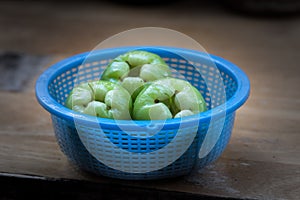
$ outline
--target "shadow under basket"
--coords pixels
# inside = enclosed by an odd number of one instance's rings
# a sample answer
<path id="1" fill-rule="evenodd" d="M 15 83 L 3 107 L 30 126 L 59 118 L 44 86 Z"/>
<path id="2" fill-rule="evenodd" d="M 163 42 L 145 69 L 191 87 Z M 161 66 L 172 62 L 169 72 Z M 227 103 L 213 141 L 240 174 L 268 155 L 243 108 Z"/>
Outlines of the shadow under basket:
<path id="1" fill-rule="evenodd" d="M 48 68 L 39 78 L 36 83 L 36 96 L 40 104 L 50 113 L 56 137 L 61 149 L 70 161 L 81 169 L 100 175 L 116 178 L 141 180 L 150 179 L 157 179 L 187 175 L 194 168 L 200 169 L 217 159 L 224 150 L 229 141 L 234 123 L 235 111 L 244 104 L 249 95 L 250 83 L 245 73 L 232 63 L 216 56 L 197 51 L 180 48 L 149 46 L 147 47 L 124 47 L 92 51 L 76 55 L 63 60 Z M 176 119 L 145 121 L 139 120 L 117 120 L 100 118 L 77 113 L 65 107 L 64 103 L 73 87 L 81 83 L 100 79 L 102 73 L 111 60 L 119 55 L 132 50 L 143 50 L 155 53 L 162 57 L 171 68 L 173 77 L 184 79 L 188 81 L 200 91 L 206 102 L 208 110 L 199 114 Z"/>

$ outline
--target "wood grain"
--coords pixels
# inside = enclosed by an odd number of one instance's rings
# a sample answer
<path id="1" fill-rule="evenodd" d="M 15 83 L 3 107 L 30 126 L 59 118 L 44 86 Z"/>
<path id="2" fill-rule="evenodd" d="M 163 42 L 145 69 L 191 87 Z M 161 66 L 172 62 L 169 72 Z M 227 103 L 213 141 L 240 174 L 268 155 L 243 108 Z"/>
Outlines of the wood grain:
<path id="1" fill-rule="evenodd" d="M 205 4 L 202 8 L 194 6 L 191 2 L 167 5 L 156 8 L 121 6 L 104 2 L 89 4 L 68 4 L 38 3 L 6 2 L 0 4 L 0 49 L 5 50 L 16 50 L 28 53 L 50 55 L 55 58 L 42 69 L 66 56 L 92 49 L 98 43 L 111 35 L 130 28 L 144 26 L 161 26 L 175 29 L 192 37 L 201 43 L 209 52 L 223 57 L 235 63 L 247 73 L 251 82 L 251 95 L 248 101 L 238 112 L 231 140 L 227 148 L 219 160 L 201 171 L 195 171 L 189 176 L 177 179 L 146 182 L 112 180 L 104 177 L 97 177 L 81 171 L 69 164 L 56 142 L 48 113 L 39 106 L 34 95 L 34 84 L 36 77 L 32 79 L 27 90 L 19 93 L 13 92 L 0 92 L 0 173 L 23 174 L 54 178 L 62 178 L 95 182 L 112 182 L 147 188 L 155 188 L 171 191 L 177 191 L 225 197 L 264 199 L 299 199 L 300 195 L 300 119 L 299 62 L 300 44 L 299 37 L 300 33 L 299 18 L 291 18 L 271 19 L 242 16 L 228 12 L 219 7 L 215 8 Z"/>

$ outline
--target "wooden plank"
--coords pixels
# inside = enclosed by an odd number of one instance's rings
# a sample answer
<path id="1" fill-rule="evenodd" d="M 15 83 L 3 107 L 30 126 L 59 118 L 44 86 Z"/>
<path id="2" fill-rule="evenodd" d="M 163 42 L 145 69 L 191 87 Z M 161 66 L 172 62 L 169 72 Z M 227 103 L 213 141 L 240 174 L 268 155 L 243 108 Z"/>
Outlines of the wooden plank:
<path id="1" fill-rule="evenodd" d="M 19 92 L 25 89 L 29 81 L 30 83 L 30 79 L 34 77 L 42 66 L 49 62 L 50 56 L 36 56 L 24 54 L 24 53 L 8 51 L 0 52 L 0 90 Z"/>
<path id="2" fill-rule="evenodd" d="M 241 156 L 237 158 L 225 158 L 223 157 L 213 164 L 200 171 L 195 171 L 189 176 L 181 178 L 159 181 L 144 182 L 140 181 L 124 181 L 114 180 L 103 177 L 98 177 L 84 172 L 69 164 L 66 159 L 60 152 L 53 137 L 47 136 L 48 137 L 34 136 L 28 136 L 12 137 L 1 137 L 1 141 L 5 141 L 8 145 L 1 148 L 1 161 L 0 169 L 5 169 L 5 172 L 21 174 L 37 175 L 45 177 L 81 180 L 91 181 L 95 183 L 99 182 L 103 184 L 109 182 L 124 184 L 126 186 L 131 186 L 172 191 L 178 191 L 197 194 L 242 198 L 266 198 L 275 199 L 279 198 L 292 199 L 299 196 L 300 176 L 299 165 L 293 164 L 284 164 L 276 162 L 266 161 L 253 161 L 246 156 Z M 24 142 L 17 149 L 11 139 Z"/>
<path id="3" fill-rule="evenodd" d="M 154 199 L 175 200 L 191 200 L 198 199 L 196 200 L 230 199 L 234 200 L 234 198 L 213 197 L 204 195 L 173 191 L 168 191 L 156 189 L 150 189 L 142 187 L 130 186 L 118 183 L 94 183 L 87 181 L 81 181 L 65 179 L 49 179 L 42 177 L 37 177 L 14 174 L 14 176 L 5 174 L 0 174 L 0 183 L 2 190 L 0 191 L 1 199 L 41 199 L 39 198 L 48 199 L 66 198 L 68 199 L 72 198 L 81 199 L 108 199 L 115 200 L 124 198 L 134 200 L 141 200 L 146 199 L 150 200 Z M 73 192 L 76 191 L 76 194 Z"/>

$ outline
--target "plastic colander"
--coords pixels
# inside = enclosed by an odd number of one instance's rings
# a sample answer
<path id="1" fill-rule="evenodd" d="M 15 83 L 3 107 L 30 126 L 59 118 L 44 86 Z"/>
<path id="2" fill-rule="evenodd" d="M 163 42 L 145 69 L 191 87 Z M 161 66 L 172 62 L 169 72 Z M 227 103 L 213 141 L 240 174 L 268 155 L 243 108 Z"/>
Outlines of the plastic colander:
<path id="1" fill-rule="evenodd" d="M 250 83 L 245 73 L 232 63 L 216 56 L 193 50 L 178 48 L 149 46 L 147 47 L 124 47 L 99 50 L 79 54 L 65 59 L 53 65 L 40 75 L 36 83 L 36 96 L 40 104 L 50 113 L 55 134 L 61 150 L 73 164 L 81 169 L 97 174 L 122 179 L 156 179 L 186 175 L 191 172 L 194 168 L 199 169 L 216 160 L 222 153 L 229 141 L 234 123 L 235 111 L 244 104 L 249 95 Z M 78 113 L 65 107 L 64 103 L 73 87 L 83 82 L 99 80 L 103 71 L 111 60 L 121 54 L 135 49 L 140 49 L 155 53 L 162 57 L 171 68 L 174 77 L 187 80 L 201 92 L 206 102 L 208 110 L 199 114 L 179 119 L 158 120 L 150 121 L 128 120 L 118 120 L 99 118 Z"/>

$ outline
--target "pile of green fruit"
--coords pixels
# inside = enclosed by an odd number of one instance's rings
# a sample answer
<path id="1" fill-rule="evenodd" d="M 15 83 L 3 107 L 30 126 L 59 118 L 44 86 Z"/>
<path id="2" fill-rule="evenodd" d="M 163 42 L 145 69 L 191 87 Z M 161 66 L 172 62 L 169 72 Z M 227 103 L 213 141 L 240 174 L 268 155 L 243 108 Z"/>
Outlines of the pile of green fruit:
<path id="1" fill-rule="evenodd" d="M 123 120 L 133 119 L 134 120 L 157 120 L 184 117 L 206 111 L 206 104 L 200 92 L 187 81 L 171 77 L 171 71 L 169 67 L 161 57 L 153 53 L 145 51 L 131 51 L 114 58 L 104 71 L 100 80 L 81 84 L 73 89 L 69 95 L 65 103 L 66 107 L 82 113 L 99 117 Z"/>

